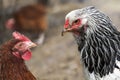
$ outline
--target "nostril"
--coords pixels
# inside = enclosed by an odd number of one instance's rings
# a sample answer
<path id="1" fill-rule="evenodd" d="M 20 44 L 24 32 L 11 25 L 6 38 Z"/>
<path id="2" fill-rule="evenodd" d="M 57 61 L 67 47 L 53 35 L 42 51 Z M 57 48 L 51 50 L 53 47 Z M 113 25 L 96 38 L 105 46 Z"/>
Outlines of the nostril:
<path id="1" fill-rule="evenodd" d="M 18 51 L 18 49 L 14 48 L 12 48 L 12 51 Z"/>
<path id="2" fill-rule="evenodd" d="M 68 27 L 66 28 L 65 29 L 65 30 L 69 28 Z"/>

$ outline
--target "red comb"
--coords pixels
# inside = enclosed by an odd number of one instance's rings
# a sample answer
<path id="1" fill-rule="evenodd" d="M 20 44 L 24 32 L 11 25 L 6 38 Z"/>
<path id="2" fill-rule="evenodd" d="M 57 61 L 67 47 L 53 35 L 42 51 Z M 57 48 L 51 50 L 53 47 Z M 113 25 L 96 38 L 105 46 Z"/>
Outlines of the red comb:
<path id="1" fill-rule="evenodd" d="M 30 39 L 16 31 L 14 32 L 12 33 L 14 34 L 12 34 L 14 38 L 19 40 L 26 41 L 30 41 Z"/>
<path id="2" fill-rule="evenodd" d="M 10 18 L 10 19 L 6 21 L 5 25 L 7 29 L 13 30 L 15 26 L 14 27 L 15 23 L 15 20 L 12 18 Z"/>
<path id="3" fill-rule="evenodd" d="M 64 26 L 64 28 L 68 28 L 69 24 L 69 19 L 66 19 Z"/>

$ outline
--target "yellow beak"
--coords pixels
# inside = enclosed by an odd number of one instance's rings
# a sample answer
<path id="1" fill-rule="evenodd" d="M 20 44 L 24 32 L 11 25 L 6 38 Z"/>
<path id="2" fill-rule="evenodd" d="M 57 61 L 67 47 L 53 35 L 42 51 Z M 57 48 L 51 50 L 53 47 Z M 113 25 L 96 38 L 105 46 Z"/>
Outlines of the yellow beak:
<path id="1" fill-rule="evenodd" d="M 38 44 L 32 43 L 34 42 L 29 42 L 28 47 L 30 48 L 38 46 L 36 45 Z"/>
<path id="2" fill-rule="evenodd" d="M 65 36 L 63 35 L 67 32 L 71 32 L 72 30 L 72 28 L 67 28 L 69 29 L 63 29 L 61 33 L 61 36 Z"/>

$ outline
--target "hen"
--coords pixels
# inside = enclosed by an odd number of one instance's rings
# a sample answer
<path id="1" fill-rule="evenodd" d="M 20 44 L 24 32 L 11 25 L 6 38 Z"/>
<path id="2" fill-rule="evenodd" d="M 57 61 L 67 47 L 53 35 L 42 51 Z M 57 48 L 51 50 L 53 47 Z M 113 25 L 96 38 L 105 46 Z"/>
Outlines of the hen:
<path id="1" fill-rule="evenodd" d="M 41 45 L 42 41 L 43 40 L 39 41 L 39 38 L 44 39 L 44 32 L 46 31 L 47 27 L 47 18 L 46 20 L 47 15 L 46 17 L 47 10 L 46 6 L 41 4 L 30 4 L 32 5 L 28 5 L 20 8 L 13 12 L 13 18 L 8 19 L 6 22 L 6 27 L 11 30 L 16 31 L 18 31 L 22 33 L 26 34 L 26 33 L 31 35 L 30 38 L 33 39 L 38 39 L 38 43 L 40 43 Z"/>
<path id="2" fill-rule="evenodd" d="M 109 17 L 103 13 L 98 10 L 94 7 L 90 6 L 92 7 L 88 7 L 71 11 L 71 12 L 66 15 L 64 29 L 62 33 L 68 32 L 72 32 L 78 45 L 78 49 L 80 52 L 80 56 L 85 68 L 84 69 L 86 73 L 87 77 L 87 80 L 120 80 L 120 33 L 115 27 L 112 23 Z"/>
<path id="3" fill-rule="evenodd" d="M 24 60 L 28 60 L 30 59 L 32 54 L 30 50 L 31 47 L 35 47 L 37 45 L 34 43 L 25 36 L 17 32 L 13 32 L 13 36 L 14 38 L 4 44 L 0 47 L 0 80 L 36 80 L 36 79 L 30 71 L 29 71 L 24 62 Z"/>

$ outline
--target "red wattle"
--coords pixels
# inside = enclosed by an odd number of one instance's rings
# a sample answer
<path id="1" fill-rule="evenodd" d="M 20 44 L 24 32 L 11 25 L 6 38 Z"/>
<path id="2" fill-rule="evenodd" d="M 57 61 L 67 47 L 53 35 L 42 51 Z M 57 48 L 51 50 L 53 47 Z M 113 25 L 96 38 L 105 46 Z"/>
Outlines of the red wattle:
<path id="1" fill-rule="evenodd" d="M 31 51 L 29 50 L 27 51 L 22 55 L 22 59 L 26 60 L 30 60 L 32 55 Z"/>

